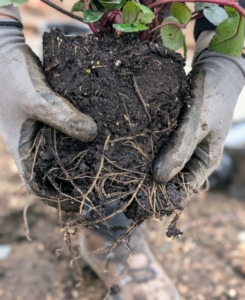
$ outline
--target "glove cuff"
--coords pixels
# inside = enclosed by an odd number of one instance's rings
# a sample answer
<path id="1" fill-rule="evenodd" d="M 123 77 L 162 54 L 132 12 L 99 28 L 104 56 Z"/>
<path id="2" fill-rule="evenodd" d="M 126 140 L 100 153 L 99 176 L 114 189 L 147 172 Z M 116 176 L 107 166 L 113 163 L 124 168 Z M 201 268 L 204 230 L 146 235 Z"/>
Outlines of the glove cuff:
<path id="1" fill-rule="evenodd" d="M 0 7 L 0 14 L 3 15 L 8 16 L 6 17 L 14 18 L 16 20 L 21 23 L 21 19 L 20 15 L 19 10 L 18 8 L 13 6 L 14 5 L 10 5 L 6 6 Z"/>
<path id="2" fill-rule="evenodd" d="M 23 28 L 23 27 L 22 23 L 16 21 L 12 21 L 9 19 L 4 20 L 0 21 L 0 27 L 8 28 L 11 27 L 11 28 L 13 27 L 18 28 L 22 30 Z"/>

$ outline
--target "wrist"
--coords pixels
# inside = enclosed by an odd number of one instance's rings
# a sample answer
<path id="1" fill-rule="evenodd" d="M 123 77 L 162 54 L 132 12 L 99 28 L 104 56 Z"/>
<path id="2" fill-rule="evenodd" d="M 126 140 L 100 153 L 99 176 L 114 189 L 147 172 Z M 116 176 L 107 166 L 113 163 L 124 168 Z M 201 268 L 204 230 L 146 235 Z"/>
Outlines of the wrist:
<path id="1" fill-rule="evenodd" d="M 15 21 L 17 20 L 12 17 L 2 14 L 0 14 L 0 20 L 3 19 L 10 19 Z"/>

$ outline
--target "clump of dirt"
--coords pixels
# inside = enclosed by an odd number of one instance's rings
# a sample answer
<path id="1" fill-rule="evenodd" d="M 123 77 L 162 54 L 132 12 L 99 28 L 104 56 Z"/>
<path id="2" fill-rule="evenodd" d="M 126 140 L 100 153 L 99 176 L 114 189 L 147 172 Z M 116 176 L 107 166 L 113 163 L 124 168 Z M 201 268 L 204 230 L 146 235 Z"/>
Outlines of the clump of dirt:
<path id="1" fill-rule="evenodd" d="M 110 295 L 114 295 L 117 294 L 121 291 L 120 287 L 116 284 L 113 284 L 110 288 Z"/>
<path id="2" fill-rule="evenodd" d="M 177 177 L 165 185 L 154 182 L 151 173 L 151 164 L 158 150 L 168 144 L 171 133 L 177 128 L 182 106 L 191 104 L 193 98 L 187 78 L 183 69 L 184 63 L 182 56 L 160 45 L 139 41 L 135 35 L 129 34 L 118 37 L 105 35 L 98 37 L 91 35 L 83 37 L 68 37 L 63 35 L 61 31 L 56 29 L 44 34 L 44 67 L 48 82 L 54 90 L 67 99 L 81 111 L 94 119 L 98 127 L 98 134 L 95 140 L 89 143 L 84 143 L 69 137 L 47 126 L 43 126 L 39 133 L 39 141 L 33 149 L 36 155 L 33 180 L 41 196 L 48 193 L 54 195 L 44 201 L 51 205 L 66 211 L 80 211 L 80 216 L 72 225 L 90 225 L 109 218 L 119 212 L 123 212 L 137 224 L 148 218 L 167 216 L 182 210 L 185 204 L 181 197 L 182 179 Z M 113 207 L 113 213 L 107 214 L 108 207 Z"/>

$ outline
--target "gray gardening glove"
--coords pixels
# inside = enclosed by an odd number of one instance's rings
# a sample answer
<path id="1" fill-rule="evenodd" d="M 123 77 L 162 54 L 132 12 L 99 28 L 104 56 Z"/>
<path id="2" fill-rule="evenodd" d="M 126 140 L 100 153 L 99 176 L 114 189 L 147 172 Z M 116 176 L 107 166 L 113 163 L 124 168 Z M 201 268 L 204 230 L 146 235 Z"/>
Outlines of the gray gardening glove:
<path id="1" fill-rule="evenodd" d="M 39 128 L 42 122 L 49 125 L 66 134 L 85 142 L 88 142 L 94 139 L 97 133 L 97 127 L 93 120 L 80 112 L 67 101 L 52 91 L 46 82 L 40 63 L 36 56 L 26 44 L 21 28 L 21 23 L 16 22 L 12 19 L 5 19 L 5 21 L 0 19 L 0 123 L 0 129 L 7 146 L 14 158 L 23 181 L 30 193 L 38 194 L 29 182 L 32 166 L 31 162 L 25 159 L 30 151 Z M 14 11 L 13 7 L 9 6 L 9 15 L 13 16 L 15 12 L 18 20 L 18 10 Z M 8 14 L 8 7 L 4 7 L 4 13 Z M 2 12 L 0 7 L 0 14 Z"/>
<path id="2" fill-rule="evenodd" d="M 225 141 L 232 122 L 234 109 L 240 93 L 245 83 L 245 59 L 230 57 L 214 52 L 205 49 L 214 33 L 209 31 L 201 33 L 196 45 L 196 58 L 194 59 L 192 77 L 193 91 L 196 97 L 192 106 L 185 108 L 183 120 L 179 127 L 172 135 L 169 145 L 160 150 L 153 163 L 152 169 L 154 177 L 157 182 L 166 183 L 182 170 L 186 165 L 185 172 L 194 184 L 188 187 L 193 190 L 199 189 L 209 175 L 215 170 L 220 161 Z"/>

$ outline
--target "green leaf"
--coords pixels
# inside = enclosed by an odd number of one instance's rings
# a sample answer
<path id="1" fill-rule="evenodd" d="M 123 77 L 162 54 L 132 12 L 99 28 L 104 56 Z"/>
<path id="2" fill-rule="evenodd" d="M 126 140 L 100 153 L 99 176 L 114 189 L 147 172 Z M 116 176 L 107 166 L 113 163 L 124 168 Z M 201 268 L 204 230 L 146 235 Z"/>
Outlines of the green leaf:
<path id="1" fill-rule="evenodd" d="M 146 24 L 150 23 L 154 18 L 155 16 L 153 12 L 147 7 L 143 5 L 137 3 L 133 1 L 129 1 L 123 8 L 122 15 L 122 23 L 125 24 L 131 24 L 135 23 Z"/>
<path id="2" fill-rule="evenodd" d="M 128 24 L 113 24 L 113 26 L 116 30 L 124 32 L 134 32 L 143 31 L 147 29 L 147 27 L 146 26 L 139 23 L 135 23 L 131 24 L 127 23 Z"/>
<path id="3" fill-rule="evenodd" d="M 212 23 L 216 26 L 220 24 L 223 21 L 228 18 L 228 13 L 221 7 L 217 4 L 211 3 L 202 3 L 199 2 L 195 3 L 195 11 L 199 11 L 203 10 L 204 16 Z"/>
<path id="4" fill-rule="evenodd" d="M 217 26 L 216 32 L 209 44 L 208 49 L 218 52 L 225 55 L 240 57 L 242 52 L 244 37 L 244 19 L 235 9 L 228 7 L 224 7 L 230 18 L 225 19 L 222 23 Z"/>
<path id="5" fill-rule="evenodd" d="M 191 10 L 183 3 L 172 3 L 170 10 L 173 16 L 178 19 L 181 24 L 185 24 L 190 20 L 192 13 L 191 15 Z"/>
<path id="6" fill-rule="evenodd" d="M 136 3 L 136 4 L 141 10 L 138 14 L 136 20 L 136 22 L 140 23 L 145 25 L 151 23 L 152 21 L 155 17 L 154 13 L 147 7 L 143 5 Z"/>
<path id="7" fill-rule="evenodd" d="M 205 8 L 203 11 L 204 16 L 212 23 L 216 26 L 220 24 L 222 22 L 229 17 L 225 10 L 221 7 L 217 6 L 212 6 L 208 8 Z"/>
<path id="8" fill-rule="evenodd" d="M 103 13 L 101 12 L 96 12 L 92 10 L 85 10 L 84 12 L 83 21 L 86 23 L 93 23 L 98 21 L 103 15 Z"/>
<path id="9" fill-rule="evenodd" d="M 225 5 L 225 10 L 229 16 L 230 17 L 236 17 L 239 13 L 233 8 L 226 6 Z"/>
<path id="10" fill-rule="evenodd" d="M 172 50 L 176 50 L 182 46 L 184 37 L 182 31 L 175 25 L 167 25 L 163 27 L 162 27 L 160 31 L 161 31 L 161 35 L 163 43 L 164 46 L 167 47 Z"/>
<path id="11" fill-rule="evenodd" d="M 77 1 L 79 2 L 76 2 L 73 6 L 71 11 L 74 12 L 83 11 L 84 7 L 84 5 L 82 1 Z"/>
<path id="12" fill-rule="evenodd" d="M 137 16 L 137 14 L 140 10 L 140 9 L 136 4 L 135 2 L 131 1 L 130 1 L 123 7 L 122 16 L 122 23 L 125 24 L 132 24 L 135 20 Z"/>
<path id="13" fill-rule="evenodd" d="M 115 0 L 114 2 L 102 1 L 99 0 L 99 1 L 103 7 L 107 9 L 108 10 L 119 9 L 123 8 L 122 7 L 126 2 L 126 0 Z"/>
<path id="14" fill-rule="evenodd" d="M 141 23 L 139 24 L 143 24 L 145 25 L 151 23 L 155 16 L 153 12 L 147 13 L 139 12 L 137 18 L 136 17 L 136 22 Z"/>
<path id="15" fill-rule="evenodd" d="M 28 0 L 0 0 L 0 7 L 5 6 L 12 4 L 15 6 L 19 6 L 18 5 L 26 3 Z"/>

